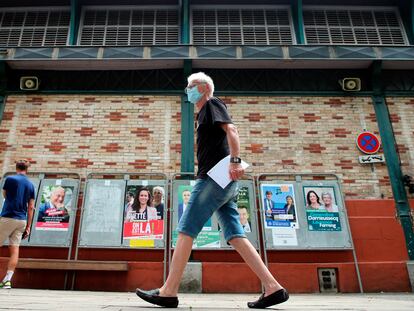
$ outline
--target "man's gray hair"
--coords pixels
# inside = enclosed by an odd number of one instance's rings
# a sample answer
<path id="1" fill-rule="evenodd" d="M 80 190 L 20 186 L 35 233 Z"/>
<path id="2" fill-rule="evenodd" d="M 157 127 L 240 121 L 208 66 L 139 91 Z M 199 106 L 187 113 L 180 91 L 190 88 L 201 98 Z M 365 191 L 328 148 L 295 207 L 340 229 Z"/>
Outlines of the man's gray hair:
<path id="1" fill-rule="evenodd" d="M 324 195 L 325 196 L 329 196 L 332 200 L 332 196 L 331 193 L 327 192 L 322 192 L 321 195 L 322 199 Z"/>
<path id="2" fill-rule="evenodd" d="M 214 93 L 214 84 L 212 78 L 204 73 L 205 72 L 196 72 L 198 73 L 191 74 L 187 79 L 189 85 L 194 81 L 206 83 L 209 85 L 210 93 L 208 94 L 210 98 L 211 97 L 212 97 Z"/>
<path id="3" fill-rule="evenodd" d="M 152 193 L 153 191 L 153 196 L 155 192 L 156 191 L 162 192 L 161 193 L 164 197 L 164 190 L 163 188 L 159 186 L 156 186 L 154 187 Z"/>

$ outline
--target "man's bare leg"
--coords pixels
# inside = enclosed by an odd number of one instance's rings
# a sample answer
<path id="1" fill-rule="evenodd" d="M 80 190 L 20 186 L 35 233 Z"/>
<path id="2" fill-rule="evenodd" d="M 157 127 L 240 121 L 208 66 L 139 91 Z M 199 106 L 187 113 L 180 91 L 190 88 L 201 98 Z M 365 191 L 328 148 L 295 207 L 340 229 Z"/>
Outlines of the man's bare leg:
<path id="1" fill-rule="evenodd" d="M 264 287 L 265 291 L 265 297 L 283 288 L 276 280 L 270 272 L 253 246 L 248 239 L 244 238 L 234 238 L 228 242 L 236 249 L 243 259 L 257 276 L 261 281 Z"/>
<path id="2" fill-rule="evenodd" d="M 182 276 L 192 250 L 193 240 L 190 236 L 180 233 L 179 233 L 176 246 L 173 255 L 168 276 L 166 281 L 164 285 L 160 289 L 160 296 L 165 297 L 176 297 L 177 295 Z"/>
<path id="3" fill-rule="evenodd" d="M 10 271 L 15 271 L 18 262 L 19 254 L 19 246 L 10 245 L 9 248 L 10 254 L 10 258 L 9 258 L 7 270 Z"/>

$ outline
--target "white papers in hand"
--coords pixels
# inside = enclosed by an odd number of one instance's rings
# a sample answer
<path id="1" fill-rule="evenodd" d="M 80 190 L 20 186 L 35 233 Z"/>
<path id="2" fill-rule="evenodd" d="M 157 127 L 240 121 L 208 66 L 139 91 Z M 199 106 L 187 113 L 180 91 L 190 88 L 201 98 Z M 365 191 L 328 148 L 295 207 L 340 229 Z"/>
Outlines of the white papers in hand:
<path id="1" fill-rule="evenodd" d="M 231 155 L 229 155 L 217 163 L 207 174 L 209 176 L 220 186 L 224 189 L 231 181 L 229 174 L 230 156 Z M 244 170 L 245 169 L 250 165 L 243 161 L 242 160 L 241 165 L 242 166 Z"/>

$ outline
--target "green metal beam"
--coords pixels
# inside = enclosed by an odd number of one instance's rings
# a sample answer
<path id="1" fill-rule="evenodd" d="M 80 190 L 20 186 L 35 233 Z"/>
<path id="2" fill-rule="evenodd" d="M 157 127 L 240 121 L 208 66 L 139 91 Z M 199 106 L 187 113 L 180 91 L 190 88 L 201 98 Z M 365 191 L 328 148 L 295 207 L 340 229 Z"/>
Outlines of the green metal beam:
<path id="1" fill-rule="evenodd" d="M 194 173 L 194 105 L 187 101 L 187 97 L 184 93 L 181 97 L 181 172 L 185 172 Z M 191 73 L 192 71 L 192 60 L 185 60 L 184 62 L 183 75 L 185 80 Z"/>
<path id="2" fill-rule="evenodd" d="M 303 7 L 302 0 L 291 0 L 291 8 L 293 23 L 295 30 L 297 44 L 305 44 L 304 24 L 303 21 Z"/>
<path id="3" fill-rule="evenodd" d="M 77 43 L 78 34 L 80 19 L 80 9 L 79 0 L 71 0 L 70 21 L 69 41 L 69 45 L 76 45 Z"/>
<path id="4" fill-rule="evenodd" d="M 382 143 L 385 158 L 395 203 L 396 204 L 397 214 L 404 232 L 409 259 L 414 261 L 414 234 L 409 203 L 403 181 L 403 176 L 400 164 L 398 153 L 396 149 L 396 142 L 385 97 L 382 90 L 381 81 L 381 70 L 382 65 L 381 61 L 376 61 L 373 66 L 373 88 L 374 94 L 372 98 Z"/>
<path id="5" fill-rule="evenodd" d="M 181 0 L 181 28 L 181 44 L 189 44 L 190 42 L 190 11 L 189 0 Z"/>

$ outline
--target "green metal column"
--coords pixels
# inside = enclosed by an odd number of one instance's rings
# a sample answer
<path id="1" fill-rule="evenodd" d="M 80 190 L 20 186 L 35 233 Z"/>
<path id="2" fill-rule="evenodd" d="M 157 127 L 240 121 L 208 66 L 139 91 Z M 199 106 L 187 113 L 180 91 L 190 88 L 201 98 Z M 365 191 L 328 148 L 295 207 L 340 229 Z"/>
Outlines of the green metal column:
<path id="1" fill-rule="evenodd" d="M 297 44 L 304 44 L 305 42 L 304 26 L 303 21 L 303 9 L 302 0 L 291 0 L 291 8 L 293 23 L 295 30 Z"/>
<path id="2" fill-rule="evenodd" d="M 193 105 L 187 101 L 187 97 L 184 93 L 181 97 L 181 172 L 187 172 L 194 173 L 194 105 Z M 190 44 L 190 8 L 188 0 L 180 0 L 181 24 L 181 44 Z M 189 59 L 184 60 L 183 77 L 186 86 L 186 79 L 192 72 L 192 61 Z"/>
<path id="3" fill-rule="evenodd" d="M 194 172 L 194 105 L 187 101 L 187 97 L 184 93 L 181 97 L 181 172 Z M 185 79 L 191 74 L 192 70 L 192 60 L 185 60 L 183 74 Z"/>
<path id="4" fill-rule="evenodd" d="M 79 0 L 71 0 L 70 21 L 69 41 L 69 45 L 76 45 L 77 43 L 78 34 L 80 19 L 80 9 Z"/>
<path id="5" fill-rule="evenodd" d="M 181 13 L 181 43 L 184 44 L 189 44 L 190 42 L 190 13 L 189 0 L 181 0 L 181 5 L 180 9 Z"/>
<path id="6" fill-rule="evenodd" d="M 385 158 L 397 211 L 397 215 L 399 219 L 403 229 L 405 237 L 408 254 L 410 260 L 414 260 L 414 238 L 413 225 L 410 213 L 410 208 L 405 187 L 403 183 L 403 176 L 398 155 L 396 148 L 396 144 L 389 112 L 386 102 L 386 99 L 381 86 L 381 62 L 377 61 L 373 66 L 373 88 L 374 94 L 372 98 L 380 134 Z"/>

